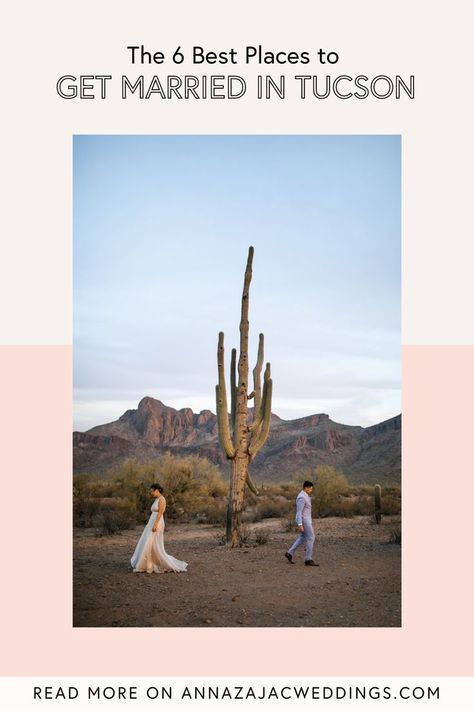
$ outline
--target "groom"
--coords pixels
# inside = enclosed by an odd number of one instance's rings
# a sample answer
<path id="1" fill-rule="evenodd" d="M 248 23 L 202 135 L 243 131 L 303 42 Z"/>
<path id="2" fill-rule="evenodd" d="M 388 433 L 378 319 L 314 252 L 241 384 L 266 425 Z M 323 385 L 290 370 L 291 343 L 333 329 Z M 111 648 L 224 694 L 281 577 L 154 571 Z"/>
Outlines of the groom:
<path id="1" fill-rule="evenodd" d="M 314 485 L 311 481 L 306 480 L 303 484 L 303 488 L 296 498 L 296 523 L 299 531 L 299 535 L 291 547 L 284 555 L 290 563 L 294 563 L 293 556 L 298 547 L 305 542 L 306 543 L 305 554 L 305 566 L 319 566 L 312 558 L 312 554 L 315 537 L 312 525 L 311 506 L 311 497 Z"/>

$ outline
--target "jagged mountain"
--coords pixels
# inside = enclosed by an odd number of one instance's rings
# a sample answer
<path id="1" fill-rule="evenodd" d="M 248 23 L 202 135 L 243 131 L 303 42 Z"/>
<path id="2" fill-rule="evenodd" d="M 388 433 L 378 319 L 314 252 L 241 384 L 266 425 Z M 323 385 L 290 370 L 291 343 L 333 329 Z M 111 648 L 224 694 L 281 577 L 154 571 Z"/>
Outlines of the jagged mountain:
<path id="1" fill-rule="evenodd" d="M 401 414 L 371 427 L 348 426 L 332 421 L 327 414 L 318 414 L 293 420 L 284 420 L 273 414 L 269 439 L 252 464 L 253 476 L 257 479 L 271 481 L 288 480 L 295 472 L 309 471 L 319 464 L 328 464 L 342 471 L 352 483 L 400 482 L 401 454 Z M 132 457 L 145 462 L 166 451 L 182 456 L 193 454 L 205 457 L 228 471 L 228 464 L 218 442 L 217 417 L 208 409 L 195 414 L 190 408 L 176 410 L 151 397 L 143 397 L 136 410 L 127 410 L 117 421 L 95 427 L 83 433 L 74 431 L 74 472 L 101 472 Z"/>

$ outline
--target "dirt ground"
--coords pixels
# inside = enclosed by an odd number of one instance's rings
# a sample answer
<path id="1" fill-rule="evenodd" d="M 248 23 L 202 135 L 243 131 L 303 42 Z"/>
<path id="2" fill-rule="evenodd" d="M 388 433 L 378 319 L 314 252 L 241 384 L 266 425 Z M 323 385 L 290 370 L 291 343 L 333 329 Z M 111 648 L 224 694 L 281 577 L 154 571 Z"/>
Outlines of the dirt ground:
<path id="1" fill-rule="evenodd" d="M 352 519 L 332 518 L 314 520 L 316 543 L 314 557 L 321 567 L 304 567 L 303 548 L 297 552 L 295 565 L 290 565 L 283 555 L 295 537 L 295 532 L 284 532 L 281 520 L 268 520 L 249 525 L 252 538 L 258 531 L 268 535 L 268 541 L 262 545 L 251 544 L 240 549 L 229 550 L 221 544 L 222 530 L 206 525 L 169 525 L 165 533 L 165 547 L 170 554 L 189 563 L 187 573 L 141 574 L 132 572 L 129 561 L 141 532 L 140 527 L 113 537 L 98 537 L 91 531 L 77 530 L 74 540 L 74 627 L 204 627 L 296 627 L 396 627 L 401 625 L 401 546 L 390 542 L 391 535 L 400 528 L 400 517 L 386 517 L 376 526 L 367 516 Z"/>

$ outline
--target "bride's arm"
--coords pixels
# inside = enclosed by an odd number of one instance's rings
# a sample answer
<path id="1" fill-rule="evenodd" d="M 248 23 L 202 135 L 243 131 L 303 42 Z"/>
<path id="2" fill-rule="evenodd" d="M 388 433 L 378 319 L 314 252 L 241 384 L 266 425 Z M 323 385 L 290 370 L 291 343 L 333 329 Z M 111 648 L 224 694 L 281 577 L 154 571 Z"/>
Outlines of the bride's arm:
<path id="1" fill-rule="evenodd" d="M 155 532 L 157 531 L 158 523 L 164 512 L 166 507 L 166 501 L 163 496 L 161 496 L 159 501 L 157 515 L 153 526 L 152 531 Z"/>

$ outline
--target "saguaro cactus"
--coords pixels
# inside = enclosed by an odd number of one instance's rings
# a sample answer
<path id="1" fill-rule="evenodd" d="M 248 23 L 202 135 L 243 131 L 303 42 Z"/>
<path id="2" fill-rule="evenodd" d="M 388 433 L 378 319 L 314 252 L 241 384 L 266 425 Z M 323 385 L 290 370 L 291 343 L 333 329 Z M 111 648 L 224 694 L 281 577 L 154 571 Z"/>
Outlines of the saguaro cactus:
<path id="1" fill-rule="evenodd" d="M 240 351 L 236 373 L 236 349 L 232 349 L 230 373 L 231 416 L 229 420 L 224 365 L 224 334 L 219 332 L 217 353 L 218 375 L 218 384 L 216 388 L 216 404 L 219 436 L 221 445 L 232 464 L 227 519 L 226 538 L 229 545 L 233 547 L 240 544 L 241 517 L 246 483 L 254 493 L 258 493 L 250 477 L 248 469 L 250 463 L 266 442 L 269 433 L 271 413 L 272 385 L 270 363 L 266 364 L 262 390 L 261 375 L 264 358 L 264 336 L 260 333 L 259 340 L 257 362 L 253 372 L 253 391 L 248 395 L 249 362 L 248 358 L 249 310 L 249 292 L 252 275 L 252 265 L 254 249 L 249 247 L 242 297 L 240 328 Z M 253 421 L 249 422 L 248 401 L 254 398 Z"/>
<path id="2" fill-rule="evenodd" d="M 381 486 L 377 483 L 374 488 L 374 504 L 375 520 L 378 525 L 381 521 L 382 517 L 381 504 Z"/>

